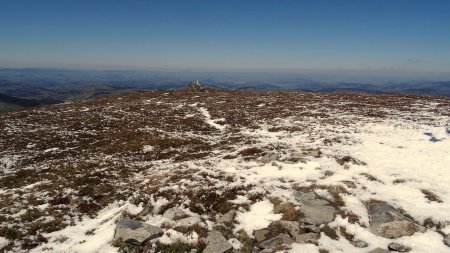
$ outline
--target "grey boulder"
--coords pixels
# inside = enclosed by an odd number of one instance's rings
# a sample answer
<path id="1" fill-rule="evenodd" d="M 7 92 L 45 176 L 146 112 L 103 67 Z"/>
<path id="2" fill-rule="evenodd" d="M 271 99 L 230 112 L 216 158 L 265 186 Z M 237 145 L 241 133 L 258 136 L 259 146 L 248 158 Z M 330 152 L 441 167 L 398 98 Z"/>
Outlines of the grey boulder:
<path id="1" fill-rule="evenodd" d="M 335 216 L 338 210 L 333 206 L 331 202 L 318 196 L 313 190 L 301 190 L 303 191 L 298 191 L 295 195 L 296 200 L 300 203 L 300 210 L 303 214 L 301 221 L 308 224 L 316 225 L 325 224 L 333 221 Z"/>
<path id="2" fill-rule="evenodd" d="M 214 230 L 209 232 L 207 237 L 206 239 L 207 245 L 203 251 L 203 253 L 222 253 L 231 252 L 233 248 L 232 246 L 220 232 Z"/>
<path id="3" fill-rule="evenodd" d="M 158 227 L 154 226 L 131 219 L 126 218 L 120 220 L 117 222 L 114 236 L 114 240 L 121 239 L 126 242 L 137 245 L 141 245 L 148 240 L 160 237 L 164 234 L 164 231 Z"/>
<path id="4" fill-rule="evenodd" d="M 373 203 L 369 205 L 368 209 L 370 220 L 370 227 L 371 231 L 375 234 L 386 238 L 395 239 L 404 236 L 409 236 L 417 232 L 424 232 L 426 229 L 415 222 L 401 213 L 393 207 L 385 203 Z"/>

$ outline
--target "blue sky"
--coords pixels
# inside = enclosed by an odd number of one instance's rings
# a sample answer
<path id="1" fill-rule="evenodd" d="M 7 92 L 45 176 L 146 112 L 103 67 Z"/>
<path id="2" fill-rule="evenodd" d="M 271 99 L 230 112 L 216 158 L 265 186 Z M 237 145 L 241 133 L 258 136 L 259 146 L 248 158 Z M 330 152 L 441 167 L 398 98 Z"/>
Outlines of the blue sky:
<path id="1" fill-rule="evenodd" d="M 126 0 L 96 1 L 42 0 L 36 1 L 0 0 L 0 67 L 38 67 L 118 69 L 229 70 L 320 71 L 324 70 L 387 71 L 410 73 L 450 73 L 450 1 L 446 0 L 339 0 L 323 0 L 297 1 L 293 0 L 223 1 L 160 1 Z"/>

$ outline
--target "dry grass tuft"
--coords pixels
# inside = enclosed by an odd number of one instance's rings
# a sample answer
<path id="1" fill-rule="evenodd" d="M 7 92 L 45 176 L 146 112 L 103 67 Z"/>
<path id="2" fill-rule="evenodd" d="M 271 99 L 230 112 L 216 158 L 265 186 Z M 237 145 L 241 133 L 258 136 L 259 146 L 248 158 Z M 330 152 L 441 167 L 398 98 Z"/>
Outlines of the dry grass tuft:
<path id="1" fill-rule="evenodd" d="M 275 206 L 274 211 L 276 213 L 280 213 L 284 216 L 282 216 L 282 220 L 295 221 L 299 219 L 300 218 L 300 214 L 298 210 L 295 209 L 295 205 L 293 203 L 289 202 L 283 202 L 285 203 L 281 203 Z"/>
<path id="2" fill-rule="evenodd" d="M 428 199 L 428 200 L 432 202 L 443 203 L 443 202 L 436 194 L 429 190 L 423 189 L 420 191 L 426 196 L 424 197 Z"/>

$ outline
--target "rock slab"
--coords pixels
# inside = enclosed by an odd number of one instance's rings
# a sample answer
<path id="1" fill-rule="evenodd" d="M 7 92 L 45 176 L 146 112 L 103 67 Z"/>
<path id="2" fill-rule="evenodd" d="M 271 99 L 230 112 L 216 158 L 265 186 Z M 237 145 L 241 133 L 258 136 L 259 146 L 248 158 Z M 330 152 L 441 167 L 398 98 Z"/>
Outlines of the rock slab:
<path id="1" fill-rule="evenodd" d="M 291 221 L 279 220 L 281 221 L 276 221 L 272 223 L 269 227 L 272 226 L 279 226 L 281 227 L 289 233 L 291 237 L 295 238 L 297 235 L 301 233 L 300 224 L 299 222 L 295 221 Z"/>
<path id="2" fill-rule="evenodd" d="M 373 233 L 380 236 L 391 239 L 395 239 L 404 236 L 409 236 L 417 232 L 424 232 L 426 229 L 413 221 L 413 220 L 407 217 L 396 209 L 388 204 L 384 203 L 373 203 L 369 205 L 368 209 L 370 220 L 370 228 Z"/>
<path id="3" fill-rule="evenodd" d="M 164 234 L 164 231 L 158 227 L 154 226 L 131 219 L 125 218 L 127 219 L 122 219 L 117 222 L 114 236 L 114 240 L 121 239 L 126 242 L 137 245 L 141 245 L 148 240 L 160 237 Z"/>
<path id="4" fill-rule="evenodd" d="M 267 229 L 261 229 L 259 230 L 255 230 L 253 233 L 253 234 L 255 238 L 258 243 L 263 241 L 269 238 L 266 237 L 269 235 L 270 231 Z"/>
<path id="5" fill-rule="evenodd" d="M 225 237 L 218 231 L 212 230 L 214 231 L 209 232 L 207 237 L 206 239 L 207 245 L 203 251 L 203 253 L 222 253 L 231 252 L 233 248 L 231 244 L 227 241 Z"/>
<path id="6" fill-rule="evenodd" d="M 303 214 L 301 221 L 308 224 L 315 225 L 325 224 L 333 221 L 335 216 L 338 210 L 333 206 L 331 202 L 318 196 L 313 190 L 301 190 L 303 191 L 298 191 L 295 195 L 296 200 L 300 203 L 300 210 Z"/>

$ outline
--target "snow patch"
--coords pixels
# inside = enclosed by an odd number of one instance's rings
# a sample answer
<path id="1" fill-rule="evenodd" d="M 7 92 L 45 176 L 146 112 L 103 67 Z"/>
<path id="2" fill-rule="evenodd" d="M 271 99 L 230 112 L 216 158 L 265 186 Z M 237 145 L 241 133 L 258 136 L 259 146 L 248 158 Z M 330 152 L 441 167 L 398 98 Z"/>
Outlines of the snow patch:
<path id="1" fill-rule="evenodd" d="M 268 200 L 264 200 L 254 204 L 250 207 L 250 211 L 246 212 L 239 212 L 236 216 L 236 220 L 239 224 L 235 228 L 236 233 L 242 229 L 250 236 L 252 237 L 253 231 L 265 228 L 269 226 L 271 222 L 279 220 L 282 218 L 282 214 L 274 214 L 274 207 L 272 203 Z"/>
<path id="2" fill-rule="evenodd" d="M 214 120 L 213 121 L 209 112 L 206 108 L 200 107 L 199 109 L 201 113 L 205 116 L 206 120 L 205 121 L 211 126 L 219 130 L 221 130 L 225 129 L 225 126 L 215 123 L 218 121 L 223 121 L 223 119 Z"/>

